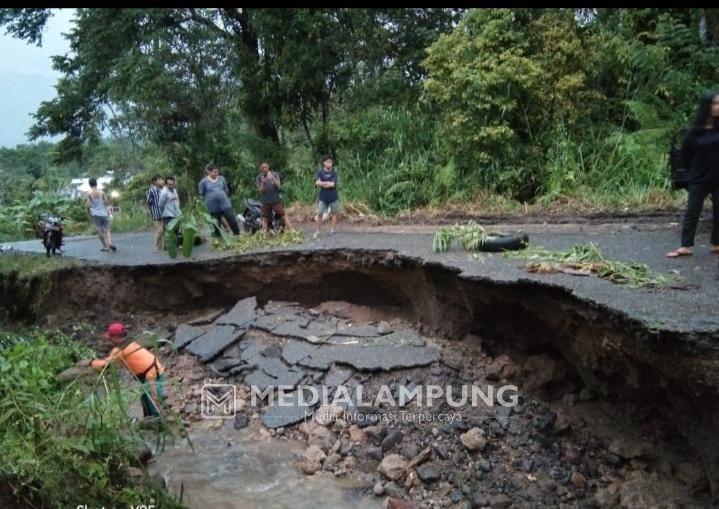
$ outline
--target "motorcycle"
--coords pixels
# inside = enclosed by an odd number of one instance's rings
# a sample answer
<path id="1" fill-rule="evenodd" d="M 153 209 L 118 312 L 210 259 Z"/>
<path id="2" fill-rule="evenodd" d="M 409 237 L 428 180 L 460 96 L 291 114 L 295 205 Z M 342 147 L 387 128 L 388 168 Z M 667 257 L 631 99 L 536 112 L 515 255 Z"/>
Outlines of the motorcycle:
<path id="1" fill-rule="evenodd" d="M 245 207 L 243 213 L 237 215 L 238 222 L 243 225 L 243 230 L 247 233 L 253 234 L 262 228 L 262 217 L 261 210 L 262 206 L 261 202 L 250 198 L 245 198 Z M 278 218 L 273 210 L 270 224 L 268 226 L 269 230 L 279 231 L 284 225 L 284 221 L 280 218 Z"/>
<path id="2" fill-rule="evenodd" d="M 63 235 L 63 226 L 62 222 L 64 218 L 53 215 L 43 216 L 43 223 L 42 242 L 46 250 L 47 257 L 54 255 L 62 255 Z"/>

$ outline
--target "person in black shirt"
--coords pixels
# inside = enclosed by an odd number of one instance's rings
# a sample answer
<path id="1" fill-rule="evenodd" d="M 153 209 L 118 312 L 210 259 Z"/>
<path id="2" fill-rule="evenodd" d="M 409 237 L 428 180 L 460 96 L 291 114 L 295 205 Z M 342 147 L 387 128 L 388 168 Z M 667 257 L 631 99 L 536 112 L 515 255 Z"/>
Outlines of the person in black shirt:
<path id="1" fill-rule="evenodd" d="M 323 167 L 315 174 L 315 185 L 320 188 L 317 210 L 317 215 L 315 216 L 316 230 L 313 235 L 313 239 L 317 239 L 320 233 L 321 223 L 331 215 L 331 228 L 329 234 L 334 235 L 336 230 L 337 220 L 337 215 L 340 211 L 339 199 L 337 189 L 337 172 L 334 167 L 332 157 L 328 155 L 323 157 L 322 161 Z"/>
<path id="2" fill-rule="evenodd" d="M 719 254 L 719 92 L 708 92 L 701 100 L 693 126 L 685 138 L 682 149 L 686 167 L 690 169 L 690 178 L 688 188 L 688 201 L 682 224 L 681 247 L 669 252 L 666 256 L 672 258 L 693 254 L 694 239 L 698 222 L 706 197 L 711 194 L 713 206 L 713 224 L 711 238 L 711 252 Z"/>

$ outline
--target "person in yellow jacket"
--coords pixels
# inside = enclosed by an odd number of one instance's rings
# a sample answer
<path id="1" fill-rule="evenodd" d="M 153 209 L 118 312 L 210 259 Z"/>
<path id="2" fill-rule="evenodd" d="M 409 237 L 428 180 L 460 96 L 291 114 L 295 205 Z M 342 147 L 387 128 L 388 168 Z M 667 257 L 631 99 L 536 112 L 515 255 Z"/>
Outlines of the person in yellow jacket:
<path id="1" fill-rule="evenodd" d="M 128 342 L 126 327 L 121 323 L 112 323 L 108 327 L 105 337 L 116 346 L 111 351 L 105 359 L 83 360 L 77 362 L 77 366 L 89 366 L 101 372 L 108 363 L 122 364 L 139 380 L 143 387 L 141 399 L 144 416 L 160 416 L 159 402 L 164 403 L 164 376 L 165 368 L 159 361 L 155 355 L 136 341 L 132 340 Z"/>

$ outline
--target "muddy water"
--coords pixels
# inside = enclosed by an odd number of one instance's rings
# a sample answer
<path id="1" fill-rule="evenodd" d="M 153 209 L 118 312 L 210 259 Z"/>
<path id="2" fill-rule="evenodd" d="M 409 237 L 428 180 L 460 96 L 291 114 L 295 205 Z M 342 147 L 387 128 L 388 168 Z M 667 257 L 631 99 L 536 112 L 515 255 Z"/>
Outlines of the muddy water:
<path id="1" fill-rule="evenodd" d="M 295 467 L 296 453 L 301 453 L 305 446 L 299 442 L 280 440 L 260 440 L 256 433 L 247 429 L 240 431 L 200 430 L 191 432 L 190 437 L 195 450 L 194 454 L 187 441 L 168 447 L 155 458 L 150 467 L 150 472 L 164 477 L 169 493 L 179 496 L 182 491 L 182 500 L 192 508 L 235 509 L 298 509 L 324 507 L 367 509 L 378 509 L 382 507 L 380 500 L 371 495 L 362 496 L 360 487 L 349 480 L 322 475 L 306 476 Z"/>

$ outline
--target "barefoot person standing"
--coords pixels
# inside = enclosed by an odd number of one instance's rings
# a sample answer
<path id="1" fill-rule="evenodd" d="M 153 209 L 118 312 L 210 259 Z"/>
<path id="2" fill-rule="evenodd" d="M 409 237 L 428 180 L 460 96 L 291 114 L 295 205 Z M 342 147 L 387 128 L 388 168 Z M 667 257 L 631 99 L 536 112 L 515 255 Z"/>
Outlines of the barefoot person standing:
<path id="1" fill-rule="evenodd" d="M 90 191 L 87 197 L 87 204 L 89 213 L 95 226 L 102 245 L 101 251 L 108 252 L 109 250 L 116 251 L 116 247 L 112 244 L 109 223 L 109 211 L 110 203 L 104 191 L 97 190 L 97 180 L 91 177 L 89 180 Z"/>
<path id="2" fill-rule="evenodd" d="M 681 247 L 669 252 L 666 256 L 672 258 L 692 255 L 695 235 L 700 214 L 707 196 L 711 194 L 713 209 L 713 224 L 711 238 L 711 252 L 719 254 L 719 92 L 707 92 L 701 100 L 697 113 L 694 124 L 685 139 L 682 148 L 686 168 L 690 169 L 691 177 L 687 188 L 688 192 L 688 201 L 682 224 Z"/>

